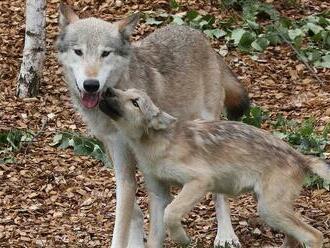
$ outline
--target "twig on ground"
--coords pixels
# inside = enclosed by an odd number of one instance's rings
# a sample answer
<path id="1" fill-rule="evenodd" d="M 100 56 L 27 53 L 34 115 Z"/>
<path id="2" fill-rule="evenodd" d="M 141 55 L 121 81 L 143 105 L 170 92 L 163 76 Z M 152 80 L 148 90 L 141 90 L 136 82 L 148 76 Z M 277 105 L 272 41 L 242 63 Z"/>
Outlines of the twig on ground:
<path id="1" fill-rule="evenodd" d="M 278 33 L 285 42 L 286 43 L 292 48 L 297 55 L 307 68 L 313 75 L 316 79 L 321 85 L 325 85 L 324 81 L 318 76 L 314 70 L 310 65 L 303 57 L 299 51 L 293 46 L 291 42 L 286 39 L 277 28 L 276 29 Z"/>
<path id="2" fill-rule="evenodd" d="M 38 139 L 38 135 L 39 137 L 44 131 L 48 122 L 48 117 L 43 117 L 41 121 L 42 121 L 42 125 L 40 130 L 36 133 L 28 143 L 25 148 L 24 153 L 25 156 L 30 145 L 34 142 L 37 137 Z"/>

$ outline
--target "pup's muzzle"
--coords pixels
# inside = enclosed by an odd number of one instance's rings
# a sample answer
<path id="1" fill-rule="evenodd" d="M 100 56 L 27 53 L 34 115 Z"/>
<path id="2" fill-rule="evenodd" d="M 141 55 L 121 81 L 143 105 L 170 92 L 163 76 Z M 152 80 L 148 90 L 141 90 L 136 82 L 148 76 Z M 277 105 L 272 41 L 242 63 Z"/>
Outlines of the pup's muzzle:
<path id="1" fill-rule="evenodd" d="M 100 110 L 114 120 L 116 120 L 122 116 L 123 112 L 121 108 L 119 100 L 113 88 L 110 87 L 106 89 L 106 91 L 102 94 L 102 98 L 99 104 L 99 106 Z"/>
<path id="2" fill-rule="evenodd" d="M 108 87 L 105 92 L 104 92 L 102 96 L 105 98 L 117 97 L 116 96 L 115 90 L 111 87 Z"/>

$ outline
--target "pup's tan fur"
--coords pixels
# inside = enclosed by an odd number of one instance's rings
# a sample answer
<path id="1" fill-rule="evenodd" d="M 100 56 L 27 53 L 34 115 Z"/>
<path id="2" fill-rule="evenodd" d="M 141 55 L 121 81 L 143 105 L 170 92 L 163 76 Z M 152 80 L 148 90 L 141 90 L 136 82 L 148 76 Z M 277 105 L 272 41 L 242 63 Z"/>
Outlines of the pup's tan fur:
<path id="1" fill-rule="evenodd" d="M 101 110 L 112 118 L 115 124 L 129 140 L 131 146 L 139 162 L 140 168 L 143 172 L 149 189 L 152 193 L 159 185 L 176 183 L 184 186 L 176 198 L 165 208 L 164 221 L 168 229 L 170 237 L 181 244 L 189 244 L 189 239 L 180 222 L 183 215 L 192 209 L 197 202 L 208 192 L 224 193 L 230 195 L 237 195 L 243 192 L 254 191 L 258 200 L 258 210 L 260 215 L 270 226 L 284 232 L 287 236 L 284 247 L 296 247 L 298 242 L 312 248 L 322 248 L 322 233 L 303 222 L 295 214 L 292 207 L 293 199 L 299 194 L 304 176 L 307 171 L 313 171 L 325 178 L 330 179 L 330 169 L 326 163 L 316 158 L 304 156 L 279 139 L 264 131 L 242 123 L 226 121 L 178 121 L 173 117 L 159 109 L 144 92 L 133 89 L 125 91 L 109 89 L 100 103 Z"/>

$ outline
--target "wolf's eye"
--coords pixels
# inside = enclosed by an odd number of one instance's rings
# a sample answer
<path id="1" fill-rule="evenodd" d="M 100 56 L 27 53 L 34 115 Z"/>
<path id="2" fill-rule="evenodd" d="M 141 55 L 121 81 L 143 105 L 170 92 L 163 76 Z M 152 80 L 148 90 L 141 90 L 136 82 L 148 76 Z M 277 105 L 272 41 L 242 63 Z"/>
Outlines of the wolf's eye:
<path id="1" fill-rule="evenodd" d="M 106 57 L 112 52 L 110 51 L 103 51 L 101 55 L 101 57 L 105 58 Z"/>
<path id="2" fill-rule="evenodd" d="M 132 99 L 131 101 L 134 106 L 138 108 L 139 108 L 138 101 L 138 99 Z"/>
<path id="3" fill-rule="evenodd" d="M 82 56 L 83 54 L 82 50 L 80 49 L 74 49 L 75 54 L 79 56 Z"/>

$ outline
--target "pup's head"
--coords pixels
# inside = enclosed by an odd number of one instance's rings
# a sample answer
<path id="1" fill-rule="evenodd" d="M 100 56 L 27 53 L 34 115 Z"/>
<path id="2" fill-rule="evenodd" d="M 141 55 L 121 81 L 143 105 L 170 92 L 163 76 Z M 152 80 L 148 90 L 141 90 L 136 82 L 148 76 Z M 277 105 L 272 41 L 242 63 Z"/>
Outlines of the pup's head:
<path id="1" fill-rule="evenodd" d="M 67 5 L 61 4 L 59 9 L 60 19 L 60 34 L 57 41 L 57 46 L 59 55 L 59 59 L 64 68 L 67 81 L 72 94 L 78 97 L 85 108 L 91 109 L 97 106 L 99 102 L 100 96 L 106 85 L 112 87 L 116 85 L 119 80 L 129 61 L 130 53 L 130 45 L 129 38 L 138 22 L 140 16 L 136 14 L 117 22 L 111 23 L 95 18 L 80 19 L 76 13 Z"/>
<path id="2" fill-rule="evenodd" d="M 145 92 L 135 89 L 129 89 L 125 91 L 112 88 L 108 88 L 103 95 L 103 99 L 101 100 L 99 105 L 102 112 L 103 112 L 113 119 L 116 125 L 128 135 L 132 138 L 138 138 L 151 129 L 155 131 L 164 130 L 170 127 L 170 125 L 176 121 L 176 118 L 162 111 L 156 106 Z"/>

